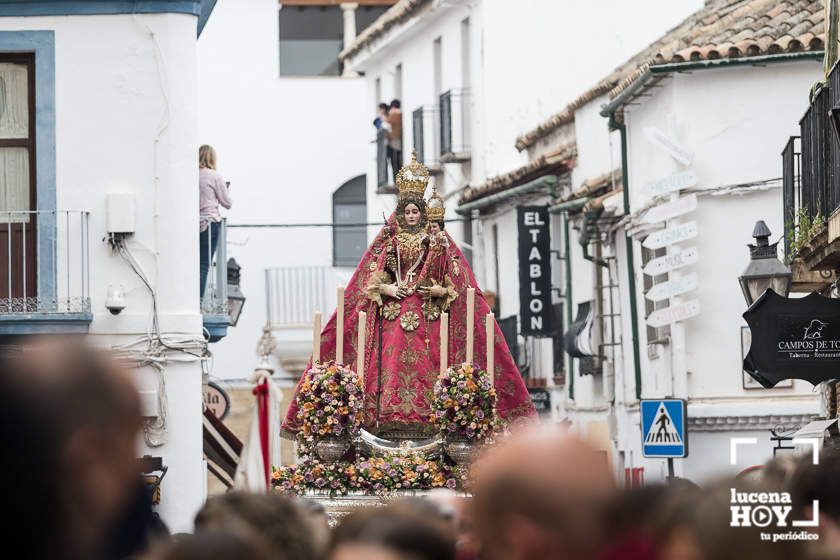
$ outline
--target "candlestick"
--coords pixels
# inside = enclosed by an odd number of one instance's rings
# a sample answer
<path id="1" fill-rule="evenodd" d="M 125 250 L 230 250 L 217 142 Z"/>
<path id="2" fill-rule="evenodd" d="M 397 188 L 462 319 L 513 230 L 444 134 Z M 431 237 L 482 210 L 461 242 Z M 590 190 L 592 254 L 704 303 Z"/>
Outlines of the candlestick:
<path id="1" fill-rule="evenodd" d="M 366 321 L 366 312 L 360 311 L 358 318 L 357 351 L 357 361 L 356 370 L 363 389 L 365 384 L 364 369 L 365 351 Z"/>
<path id="2" fill-rule="evenodd" d="M 474 318 L 475 296 L 475 288 L 471 287 L 467 289 L 467 326 L 466 349 L 466 363 L 473 363 L 474 337 Z"/>
<path id="3" fill-rule="evenodd" d="M 448 332 L 449 328 L 448 313 L 442 312 L 440 318 L 440 373 L 444 373 L 448 367 Z"/>
<path id="4" fill-rule="evenodd" d="M 314 316 L 313 335 L 313 345 L 312 360 L 313 366 L 320 361 L 321 315 L 321 311 L 316 311 Z"/>
<path id="5" fill-rule="evenodd" d="M 338 286 L 337 291 L 336 329 L 336 355 L 335 359 L 337 363 L 343 363 L 344 333 L 344 286 Z"/>
<path id="6" fill-rule="evenodd" d="M 486 357 L 487 365 L 486 365 L 488 377 L 492 386 L 494 382 L 494 315 L 491 311 L 485 316 L 486 339 Z"/>

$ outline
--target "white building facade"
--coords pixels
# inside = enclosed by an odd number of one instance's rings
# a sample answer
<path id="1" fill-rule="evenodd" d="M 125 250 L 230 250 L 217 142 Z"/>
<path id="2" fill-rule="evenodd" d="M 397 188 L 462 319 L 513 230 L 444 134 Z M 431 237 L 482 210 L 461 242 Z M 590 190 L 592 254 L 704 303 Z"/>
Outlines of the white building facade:
<path id="1" fill-rule="evenodd" d="M 206 345 L 198 294 L 198 138 L 196 38 L 210 14 L 212 2 L 146 2 L 141 8 L 121 2 L 0 2 L 0 74 L 4 78 L 2 166 L 3 233 L 8 249 L 2 259 L 4 282 L 0 316 L 3 342 L 14 344 L 21 335 L 44 333 L 89 333 L 96 344 L 116 349 L 139 365 L 135 376 L 143 398 L 145 429 L 136 454 L 159 457 L 168 470 L 162 482 L 159 512 L 173 532 L 188 531 L 205 495 L 202 449 L 202 358 Z M 113 315 L 106 306 L 122 297 L 123 311 Z M 162 349 L 161 340 L 184 351 Z"/>

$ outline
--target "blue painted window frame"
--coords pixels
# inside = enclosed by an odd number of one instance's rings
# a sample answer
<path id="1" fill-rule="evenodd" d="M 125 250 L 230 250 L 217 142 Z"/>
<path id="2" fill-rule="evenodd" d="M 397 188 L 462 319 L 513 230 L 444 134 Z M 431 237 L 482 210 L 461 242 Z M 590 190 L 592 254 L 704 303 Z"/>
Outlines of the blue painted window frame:
<path id="1" fill-rule="evenodd" d="M 0 53 L 35 53 L 35 118 L 36 196 L 37 210 L 43 211 L 38 220 L 38 297 L 52 300 L 56 298 L 56 256 L 54 252 L 54 242 L 56 235 L 56 167 L 55 100 L 55 38 L 53 30 L 28 30 L 24 31 L 0 31 Z"/>

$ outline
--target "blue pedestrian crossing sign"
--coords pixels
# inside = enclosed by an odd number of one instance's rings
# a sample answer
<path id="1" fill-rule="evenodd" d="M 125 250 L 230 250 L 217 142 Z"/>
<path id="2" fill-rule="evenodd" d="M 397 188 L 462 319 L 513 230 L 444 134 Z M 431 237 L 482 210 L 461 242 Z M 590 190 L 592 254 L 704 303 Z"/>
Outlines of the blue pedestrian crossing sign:
<path id="1" fill-rule="evenodd" d="M 680 399 L 651 399 L 641 401 L 641 425 L 643 456 L 650 458 L 681 458 L 688 456 L 688 449 L 686 437 L 686 408 L 685 401 Z"/>

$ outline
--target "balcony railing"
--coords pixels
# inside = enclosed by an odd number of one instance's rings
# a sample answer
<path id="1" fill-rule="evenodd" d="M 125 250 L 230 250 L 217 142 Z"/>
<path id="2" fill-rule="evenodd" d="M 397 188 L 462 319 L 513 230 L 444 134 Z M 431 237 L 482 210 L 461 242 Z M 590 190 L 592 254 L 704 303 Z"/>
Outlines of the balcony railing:
<path id="1" fill-rule="evenodd" d="M 438 169 L 440 166 L 438 142 L 440 137 L 439 131 L 440 123 L 438 116 L 438 107 L 432 105 L 420 106 L 412 112 L 413 133 L 413 147 L 416 152 L 418 161 L 423 163 L 432 170 Z"/>
<path id="2" fill-rule="evenodd" d="M 226 220 L 223 218 L 220 224 L 219 233 L 215 255 L 212 252 L 210 235 L 206 235 L 208 245 L 206 249 L 211 256 L 204 294 L 201 303 L 201 310 L 203 315 L 221 317 L 227 325 L 228 307 L 226 239 L 227 233 Z"/>
<path id="3" fill-rule="evenodd" d="M 327 294 L 334 294 L 336 282 L 332 267 L 279 267 L 266 269 L 266 295 L 268 323 L 271 328 L 298 327 L 311 326 L 314 312 L 319 311 L 326 313 L 335 306 L 334 298 L 329 299 Z"/>
<path id="4" fill-rule="evenodd" d="M 91 310 L 90 293 L 90 245 L 89 212 L 52 210 L 48 211 L 0 211 L 0 315 L 5 319 L 13 319 L 17 316 L 25 316 L 81 314 L 89 314 Z"/>
<path id="5" fill-rule="evenodd" d="M 453 89 L 441 94 L 439 102 L 440 120 L 440 161 L 446 163 L 467 161 L 470 157 L 470 93 L 468 89 Z"/>
<path id="6" fill-rule="evenodd" d="M 387 131 L 383 129 L 377 130 L 376 143 L 376 152 L 377 186 L 379 190 L 384 189 L 393 184 L 389 170 L 387 138 Z"/>
<path id="7" fill-rule="evenodd" d="M 785 255 L 790 257 L 796 229 L 799 224 L 799 210 L 802 198 L 801 185 L 801 139 L 797 136 L 791 136 L 788 141 L 782 153 L 783 173 L 783 200 L 784 226 L 786 234 L 784 238 Z"/>

